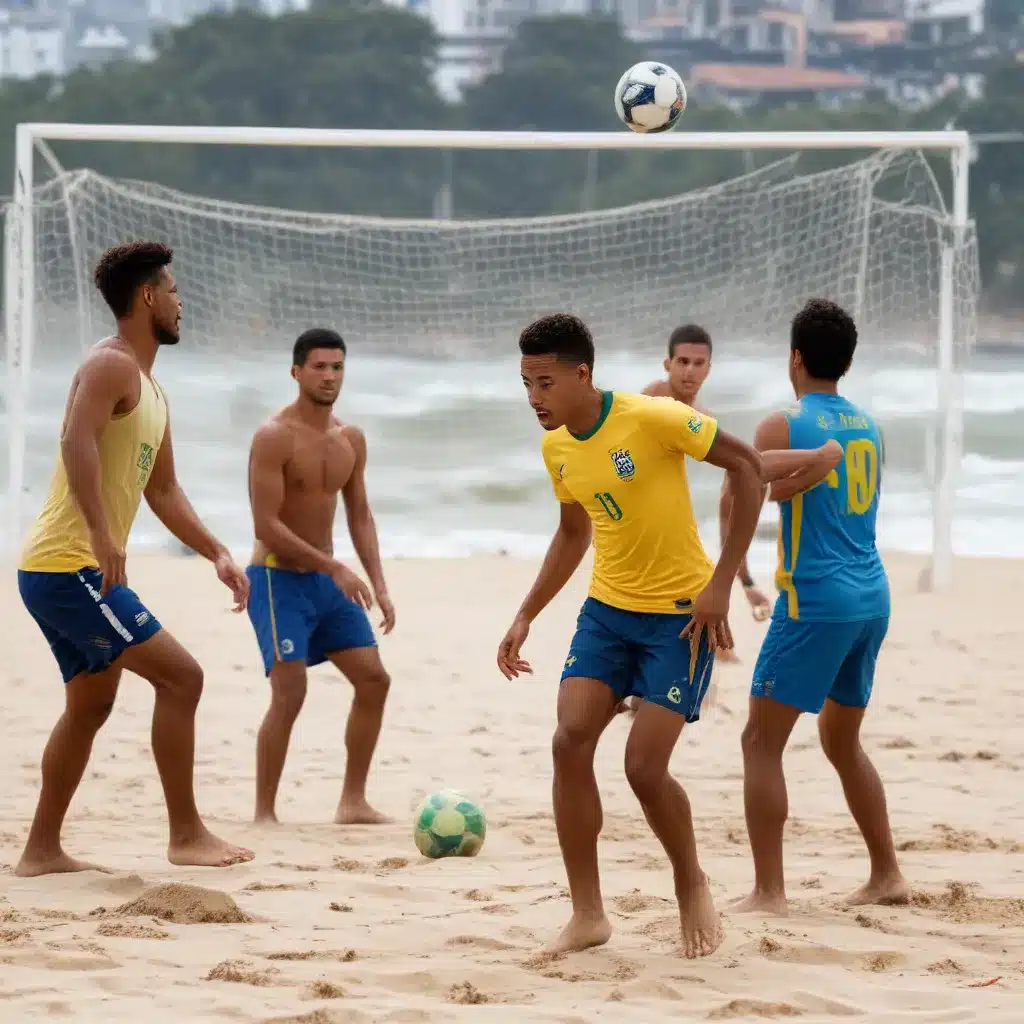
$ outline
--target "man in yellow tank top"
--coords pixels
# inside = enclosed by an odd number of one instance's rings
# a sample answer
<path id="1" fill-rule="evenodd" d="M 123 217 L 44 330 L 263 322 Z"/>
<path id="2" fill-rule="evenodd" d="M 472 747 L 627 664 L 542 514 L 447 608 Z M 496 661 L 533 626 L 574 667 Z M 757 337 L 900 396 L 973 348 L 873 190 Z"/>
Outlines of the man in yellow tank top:
<path id="1" fill-rule="evenodd" d="M 225 842 L 208 831 L 196 808 L 193 783 L 195 714 L 203 683 L 203 670 L 126 585 L 125 548 L 142 497 L 174 536 L 215 564 L 218 577 L 232 590 L 238 612 L 245 608 L 249 583 L 228 552 L 202 525 L 176 479 L 167 404 L 151 370 L 159 347 L 178 343 L 181 303 L 171 271 L 172 250 L 157 242 L 132 242 L 106 251 L 95 269 L 95 284 L 117 319 L 117 333 L 90 350 L 72 379 L 61 432 L 60 449 L 48 496 L 24 543 L 18 573 L 21 598 L 50 646 L 65 681 L 66 707 L 49 739 L 42 761 L 42 793 L 16 874 L 33 876 L 95 868 L 66 854 L 61 843 L 61 825 L 87 765 L 95 735 L 110 714 L 124 668 L 146 679 L 156 689 L 151 740 L 169 814 L 169 861 L 179 865 L 224 866 L 252 859 L 252 851 Z"/>
<path id="2" fill-rule="evenodd" d="M 716 651 L 733 647 L 727 619 L 732 585 L 756 527 L 763 497 L 763 483 L 820 457 L 817 452 L 758 452 L 720 429 L 715 419 L 673 399 L 601 391 L 593 385 L 594 347 L 589 330 L 576 316 L 558 314 L 537 320 L 520 335 L 521 373 L 531 405 L 545 431 L 541 450 L 560 508 L 560 522 L 537 578 L 498 649 L 498 667 L 508 679 L 532 670 L 519 654 L 533 620 L 567 583 L 593 540 L 595 551 L 592 580 L 562 672 L 553 748 L 555 818 L 573 905 L 572 919 L 551 948 L 560 952 L 606 943 L 611 933 L 600 890 L 597 853 L 602 811 L 594 771 L 595 749 L 620 700 L 635 695 L 643 699 L 627 737 L 626 776 L 673 867 L 684 951 L 688 957 L 707 956 L 719 946 L 724 934 L 697 852 L 688 797 L 668 771 L 669 761 L 684 724 L 698 721 Z M 724 469 L 735 501 L 718 563 L 713 567 L 702 548 L 686 479 L 686 456 Z"/>

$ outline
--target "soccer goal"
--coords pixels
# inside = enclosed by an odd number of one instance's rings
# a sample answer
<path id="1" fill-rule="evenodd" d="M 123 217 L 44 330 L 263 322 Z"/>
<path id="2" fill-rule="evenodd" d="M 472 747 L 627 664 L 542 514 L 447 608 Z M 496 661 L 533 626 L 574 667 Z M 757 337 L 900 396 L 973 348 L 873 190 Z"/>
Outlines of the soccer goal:
<path id="1" fill-rule="evenodd" d="M 904 348 L 937 380 L 932 452 L 932 583 L 948 584 L 952 565 L 952 506 L 961 446 L 960 364 L 975 339 L 979 285 L 976 239 L 968 213 L 969 139 L 964 132 L 896 133 L 534 133 L 53 124 L 20 124 L 17 129 L 14 192 L 6 208 L 4 269 L 10 544 L 16 545 L 26 524 L 26 482 L 37 506 L 45 483 L 25 459 L 52 460 L 53 423 L 38 423 L 39 363 L 76 354 L 108 331 L 109 318 L 91 284 L 92 263 L 105 247 L 131 238 L 154 237 L 175 247 L 175 271 L 186 303 L 187 347 L 229 353 L 280 352 L 290 336 L 313 323 L 330 322 L 369 349 L 435 359 L 436 374 L 457 358 L 507 358 L 522 325 L 543 312 L 569 308 L 592 324 L 602 352 L 618 347 L 657 358 L 672 326 L 695 319 L 711 329 L 720 350 L 774 360 L 772 374 L 784 373 L 788 323 L 808 296 L 832 297 L 855 313 L 862 338 L 858 359 L 884 359 Z M 552 216 L 494 220 L 404 219 L 260 207 L 185 194 L 155 183 L 106 177 L 88 169 L 63 169 L 48 144 L 57 141 L 248 147 L 258 162 L 260 147 L 386 148 L 459 154 L 464 150 L 663 150 L 682 162 L 694 151 L 731 150 L 752 154 L 750 173 L 699 190 L 629 206 Z M 800 154 L 817 150 L 848 150 L 848 162 L 813 174 L 801 169 Z M 928 160 L 949 159 L 951 188 L 943 192 Z"/>

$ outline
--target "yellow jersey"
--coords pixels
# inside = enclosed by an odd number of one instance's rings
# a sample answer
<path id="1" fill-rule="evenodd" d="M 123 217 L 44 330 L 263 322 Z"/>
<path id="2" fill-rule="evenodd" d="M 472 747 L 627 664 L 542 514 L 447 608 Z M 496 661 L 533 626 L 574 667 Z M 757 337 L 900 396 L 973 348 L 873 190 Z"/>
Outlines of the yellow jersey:
<path id="1" fill-rule="evenodd" d="M 112 417 L 102 432 L 98 446 L 101 471 L 101 498 L 112 538 L 124 549 L 162 441 L 167 421 L 167 410 L 165 398 L 157 382 L 140 371 L 140 397 L 135 407 L 128 412 Z M 72 572 L 98 564 L 91 548 L 86 525 L 71 492 L 62 456 L 59 451 L 48 495 L 40 512 L 24 543 L 19 566 L 20 570 L 42 572 Z"/>
<path id="2" fill-rule="evenodd" d="M 582 504 L 593 524 L 595 554 L 590 596 L 615 608 L 637 612 L 682 613 L 707 584 L 714 568 L 703 548 L 693 510 L 685 468 L 685 455 L 703 462 L 717 434 L 717 420 L 673 399 L 604 391 L 601 414 L 594 428 L 586 435 L 574 435 L 564 426 L 546 433 L 541 447 L 557 500 Z"/>

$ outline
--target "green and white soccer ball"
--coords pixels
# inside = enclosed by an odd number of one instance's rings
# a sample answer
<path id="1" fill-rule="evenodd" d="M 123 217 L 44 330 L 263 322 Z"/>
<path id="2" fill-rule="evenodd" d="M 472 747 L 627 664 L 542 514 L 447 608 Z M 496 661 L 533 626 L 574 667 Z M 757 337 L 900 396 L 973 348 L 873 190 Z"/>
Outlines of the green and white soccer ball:
<path id="1" fill-rule="evenodd" d="M 446 789 L 426 797 L 419 806 L 415 814 L 414 835 L 415 844 L 422 855 L 434 859 L 455 856 L 471 857 L 476 855 L 482 847 L 486 834 L 486 820 L 483 810 L 463 793 L 456 790 Z"/>

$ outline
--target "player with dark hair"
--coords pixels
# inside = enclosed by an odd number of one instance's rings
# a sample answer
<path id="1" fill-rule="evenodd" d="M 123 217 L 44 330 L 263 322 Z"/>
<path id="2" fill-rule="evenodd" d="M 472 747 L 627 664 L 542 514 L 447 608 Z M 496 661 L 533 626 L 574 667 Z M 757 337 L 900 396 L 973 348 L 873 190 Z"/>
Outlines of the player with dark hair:
<path id="1" fill-rule="evenodd" d="M 168 860 L 177 865 L 224 866 L 252 859 L 254 853 L 216 838 L 202 822 L 194 798 L 195 716 L 203 685 L 203 669 L 126 585 L 125 546 L 142 497 L 176 539 L 213 563 L 218 577 L 233 593 L 236 612 L 245 608 L 249 587 L 244 573 L 200 521 L 176 478 L 170 421 L 165 397 L 151 370 L 160 347 L 178 344 L 181 302 L 171 271 L 172 250 L 160 243 L 141 241 L 117 246 L 104 253 L 95 270 L 95 284 L 117 320 L 117 334 L 91 348 L 72 380 L 61 432 L 60 451 L 48 496 L 25 542 L 19 565 L 19 589 L 25 605 L 47 639 L 65 681 L 66 705 L 42 756 L 42 794 L 16 874 L 35 875 L 95 869 L 93 865 L 68 857 L 61 844 L 62 823 L 88 763 L 94 738 L 112 710 L 123 669 L 139 675 L 155 687 L 151 744 L 165 794 L 169 823 Z"/>
<path id="2" fill-rule="evenodd" d="M 611 932 L 600 890 L 596 847 L 603 816 L 593 767 L 596 747 L 619 702 L 633 694 L 643 698 L 626 742 L 625 775 L 673 866 L 684 950 L 689 957 L 708 955 L 722 942 L 722 926 L 698 857 L 688 797 L 668 771 L 669 760 L 684 724 L 698 721 L 716 651 L 733 647 L 727 618 L 733 578 L 754 532 L 763 499 L 762 470 L 780 475 L 822 458 L 820 453 L 770 453 L 763 457 L 741 441 L 719 429 L 715 420 L 676 400 L 598 390 L 593 383 L 594 345 L 585 323 L 566 313 L 540 318 L 523 331 L 519 340 L 522 378 L 530 404 L 545 432 L 541 449 L 560 507 L 560 522 L 539 573 L 497 652 L 498 669 L 509 679 L 532 670 L 520 653 L 532 622 L 569 580 L 593 539 L 595 547 L 593 578 L 562 673 L 553 746 L 555 819 L 573 903 L 573 917 L 552 948 L 559 950 L 581 949 L 606 942 Z M 720 466 L 731 480 L 736 505 L 717 567 L 711 565 L 701 544 L 686 479 L 686 456 Z"/>
<path id="3" fill-rule="evenodd" d="M 889 625 L 890 595 L 886 572 L 876 546 L 876 523 L 884 455 L 882 433 L 870 415 L 838 394 L 838 383 L 851 367 L 858 333 L 852 318 L 833 302 L 812 298 L 792 321 L 789 372 L 798 404 L 767 417 L 756 430 L 756 448 L 806 450 L 827 443 L 840 445 L 842 457 L 823 482 L 813 473 L 799 472 L 772 485 L 769 498 L 780 503 L 780 557 L 776 580 L 780 594 L 754 670 L 748 721 L 742 735 L 745 810 L 755 869 L 754 893 L 736 904 L 735 910 L 785 914 L 787 909 L 783 864 L 783 831 L 789 808 L 782 759 L 790 734 L 801 713 L 817 714 L 821 747 L 839 775 L 849 808 L 867 844 L 871 867 L 868 883 L 850 897 L 850 905 L 906 902 L 909 890 L 897 864 L 882 782 L 860 743 L 860 729 L 872 691 L 876 662 Z"/>
<path id="4" fill-rule="evenodd" d="M 340 824 L 376 824 L 390 820 L 368 804 L 365 789 L 390 684 L 367 613 L 374 597 L 383 614 L 382 629 L 389 634 L 396 619 L 382 570 L 375 524 L 367 498 L 365 475 L 368 445 L 361 429 L 341 423 L 331 412 L 342 387 L 346 353 L 345 341 L 334 330 L 316 328 L 303 332 L 294 343 L 291 374 L 298 386 L 298 397 L 256 430 L 250 451 L 249 486 L 256 541 L 248 573 L 252 589 L 249 612 L 271 688 L 271 702 L 258 734 L 255 815 L 257 822 L 276 822 L 275 802 L 292 729 L 306 697 L 307 667 L 330 661 L 353 684 L 354 696 L 345 736 L 348 762 L 335 821 Z M 333 528 L 339 491 L 344 502 L 350 536 L 374 591 L 333 555 Z"/>
<path id="5" fill-rule="evenodd" d="M 668 378 L 651 382 L 643 391 L 647 395 L 670 397 L 691 406 L 708 415 L 713 415 L 711 410 L 697 403 L 697 397 L 711 370 L 713 346 L 710 334 L 701 326 L 691 323 L 675 328 L 669 337 L 667 357 L 663 363 Z M 738 578 L 755 618 L 761 621 L 769 616 L 771 608 L 769 600 L 756 584 L 749 567 L 747 556 L 743 556 L 738 573 Z M 724 543 L 732 502 L 731 494 L 723 480 L 719 501 L 719 529 L 720 543 Z M 721 652 L 723 661 L 739 661 L 734 651 Z"/>

